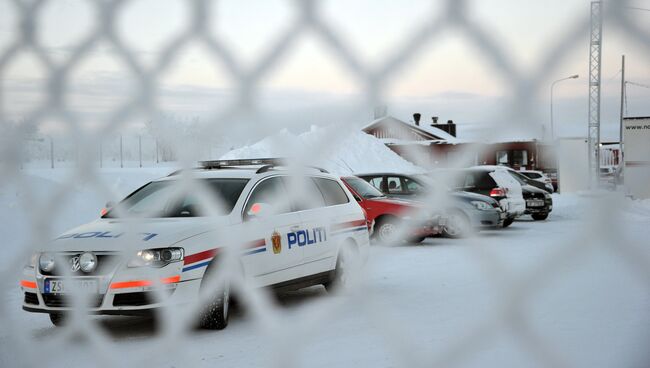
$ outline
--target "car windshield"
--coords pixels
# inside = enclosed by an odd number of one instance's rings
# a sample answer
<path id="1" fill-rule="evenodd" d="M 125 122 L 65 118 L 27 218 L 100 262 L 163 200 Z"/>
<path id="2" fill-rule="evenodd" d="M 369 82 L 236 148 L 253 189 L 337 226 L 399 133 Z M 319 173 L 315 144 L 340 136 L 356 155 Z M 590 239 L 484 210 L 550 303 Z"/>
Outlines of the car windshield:
<path id="1" fill-rule="evenodd" d="M 172 217 L 195 217 L 206 216 L 205 198 L 201 197 L 196 190 L 185 191 L 182 185 L 176 180 L 151 182 L 131 194 L 117 205 L 120 210 L 111 210 L 103 216 L 103 218 L 126 217 L 167 218 Z M 218 210 L 218 215 L 230 214 L 249 179 L 219 179 L 201 179 L 217 203 L 212 203 L 210 207 Z"/>
<path id="2" fill-rule="evenodd" d="M 385 195 L 370 184 L 364 180 L 359 178 L 353 177 L 345 178 L 345 182 L 349 185 L 362 197 L 367 199 L 385 197 Z"/>

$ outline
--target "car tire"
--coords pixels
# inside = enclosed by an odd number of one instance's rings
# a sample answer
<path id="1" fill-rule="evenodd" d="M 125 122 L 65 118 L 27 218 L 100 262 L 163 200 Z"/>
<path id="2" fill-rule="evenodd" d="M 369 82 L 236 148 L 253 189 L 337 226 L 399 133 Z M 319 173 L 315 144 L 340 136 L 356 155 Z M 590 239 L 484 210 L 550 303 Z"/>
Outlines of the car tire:
<path id="1" fill-rule="evenodd" d="M 382 218 L 375 227 L 375 235 L 380 242 L 385 243 L 389 243 L 393 242 L 398 241 L 397 237 L 397 233 L 399 229 L 399 220 L 396 218 L 389 218 Z"/>
<path id="2" fill-rule="evenodd" d="M 451 238 L 461 238 L 466 236 L 471 233 L 471 224 L 469 219 L 464 213 L 457 211 L 453 211 L 449 213 L 447 221 L 447 225 L 442 227 L 442 233 L 444 237 Z"/>
<path id="3" fill-rule="evenodd" d="M 230 311 L 230 286 L 224 282 L 224 285 L 220 287 L 215 295 L 211 297 L 210 301 L 203 306 L 199 320 L 199 327 L 204 329 L 219 330 L 226 328 L 228 324 Z"/>
<path id="4" fill-rule="evenodd" d="M 59 327 L 66 325 L 67 319 L 64 313 L 50 313 L 49 316 L 51 322 L 54 326 Z"/>
<path id="5" fill-rule="evenodd" d="M 503 228 L 505 228 L 509 226 L 514 222 L 514 218 L 506 218 L 503 223 Z"/>
<path id="6" fill-rule="evenodd" d="M 540 221 L 548 219 L 549 213 L 545 213 L 543 214 L 533 214 L 531 215 L 532 217 L 535 221 Z"/>
<path id="7" fill-rule="evenodd" d="M 323 284 L 323 285 L 329 293 L 337 290 L 346 288 L 349 283 L 350 266 L 353 266 L 357 252 L 355 246 L 352 242 L 347 242 L 341 247 L 337 257 L 336 266 L 332 272 L 329 281 Z"/>

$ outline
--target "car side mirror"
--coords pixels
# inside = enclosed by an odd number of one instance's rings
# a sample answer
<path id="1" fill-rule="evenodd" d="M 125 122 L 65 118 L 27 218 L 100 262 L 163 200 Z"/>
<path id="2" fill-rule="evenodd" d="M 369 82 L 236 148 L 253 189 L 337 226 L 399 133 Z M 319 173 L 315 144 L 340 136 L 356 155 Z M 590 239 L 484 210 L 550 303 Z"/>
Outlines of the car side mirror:
<path id="1" fill-rule="evenodd" d="M 100 212 L 100 217 L 102 217 L 105 215 L 114 207 L 115 203 L 113 201 L 110 201 L 106 202 L 105 206 Z"/>
<path id="2" fill-rule="evenodd" d="M 274 213 L 272 204 L 263 203 L 259 202 L 261 203 L 255 203 L 252 205 L 246 215 L 250 218 L 261 218 L 269 215 Z"/>

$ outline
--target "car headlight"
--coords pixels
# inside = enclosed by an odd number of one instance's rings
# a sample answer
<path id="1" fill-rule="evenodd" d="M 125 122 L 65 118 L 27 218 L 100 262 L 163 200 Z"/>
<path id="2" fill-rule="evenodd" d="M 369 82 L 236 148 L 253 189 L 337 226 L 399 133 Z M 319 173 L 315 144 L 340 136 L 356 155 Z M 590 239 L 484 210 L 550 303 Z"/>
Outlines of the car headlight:
<path id="1" fill-rule="evenodd" d="M 162 248 L 158 249 L 148 249 L 137 252 L 136 256 L 129 261 L 127 265 L 129 267 L 143 267 L 147 266 L 156 267 L 163 267 L 170 263 L 182 261 L 184 257 L 184 252 L 183 248 Z"/>
<path id="2" fill-rule="evenodd" d="M 39 267 L 42 272 L 49 272 L 53 270 L 55 265 L 55 258 L 53 253 L 41 253 L 39 257 Z"/>
<path id="3" fill-rule="evenodd" d="M 91 252 L 85 252 L 79 256 L 79 263 L 81 271 L 85 273 L 89 273 L 93 271 L 94 271 L 97 266 L 97 259 L 96 255 Z"/>
<path id="4" fill-rule="evenodd" d="M 492 207 L 489 203 L 482 201 L 471 201 L 470 203 L 479 210 L 488 210 L 492 209 Z"/>

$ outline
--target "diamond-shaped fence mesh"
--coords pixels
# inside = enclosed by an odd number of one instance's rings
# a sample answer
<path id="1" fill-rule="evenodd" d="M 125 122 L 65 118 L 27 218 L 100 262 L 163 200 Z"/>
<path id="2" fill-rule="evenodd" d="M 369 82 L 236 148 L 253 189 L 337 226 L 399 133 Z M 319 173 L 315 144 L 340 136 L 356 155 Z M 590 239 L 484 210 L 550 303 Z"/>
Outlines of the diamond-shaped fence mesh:
<path id="1" fill-rule="evenodd" d="M 311 137 L 285 134 L 284 128 L 308 130 L 314 116 L 302 116 L 300 124 L 266 120 L 265 86 L 306 36 L 316 41 L 328 57 L 337 63 L 361 97 L 345 106 L 353 114 L 387 104 L 395 84 L 427 52 L 452 34 L 477 51 L 477 59 L 502 85 L 508 108 L 484 139 L 495 138 L 505 130 L 534 131 L 540 116 L 539 97 L 547 94 L 548 80 L 578 44 L 587 44 L 590 25 L 586 9 L 541 56 L 533 69 L 523 68 L 512 55 L 516 50 L 470 13 L 475 2 L 451 0 L 434 4 L 442 10 L 415 24 L 390 52 L 369 62 L 331 15 L 324 16 L 325 1 L 287 1 L 290 13 L 254 59 L 244 58 L 227 38 L 213 27 L 220 22 L 220 1 L 199 0 L 178 2 L 172 32 L 160 37 L 160 51 L 148 54 L 132 48 L 121 28 L 137 1 L 84 1 L 84 18 L 69 20 L 80 23 L 75 45 L 62 51 L 43 45 L 44 11 L 56 1 L 12 1 L 2 7 L 13 16 L 0 56 L 1 188 L 3 255 L 0 265 L 0 366 L 75 365 L 112 366 L 492 366 L 607 366 L 642 367 L 650 365 L 650 253 L 647 248 L 649 209 L 618 194 L 596 192 L 582 196 L 553 195 L 559 206 L 549 222 L 455 239 L 437 239 L 413 246 L 406 226 L 399 226 L 391 243 L 374 240 L 365 266 L 352 262 L 349 286 L 328 295 L 319 286 L 279 295 L 243 276 L 241 255 L 264 222 L 250 222 L 235 226 L 218 221 L 230 204 L 224 194 L 218 195 L 191 170 L 199 159 L 255 158 L 257 151 L 228 151 L 266 137 L 265 150 L 285 158 L 295 177 L 302 178 L 304 165 L 325 166 L 338 175 L 348 175 L 360 170 L 332 153 L 350 146 L 350 140 L 367 122 L 356 120 L 331 122 Z M 52 328 L 45 315 L 22 312 L 24 289 L 18 288 L 34 253 L 51 251 L 49 244 L 67 230 L 88 220 L 98 201 L 118 201 L 139 186 L 181 168 L 166 196 L 176 201 L 190 195 L 202 215 L 190 223 L 215 228 L 204 235 L 207 243 L 219 245 L 219 257 L 201 285 L 199 303 L 188 295 L 186 305 L 158 309 L 151 318 L 97 316 L 87 313 L 94 297 L 72 292 L 65 325 Z M 183 54 L 198 48 L 203 62 L 223 74 L 228 92 L 196 94 L 206 118 L 179 122 L 169 112 L 170 91 L 165 86 Z M 110 59 L 129 77 L 116 82 L 115 94 L 99 114 L 88 115 L 75 97 L 93 98 L 92 90 L 78 84 L 74 77 L 101 48 L 109 51 Z M 117 219 L 125 231 L 106 249 L 94 249 L 100 257 L 110 257 L 110 250 L 135 255 L 152 227 L 146 211 L 130 217 L 116 206 Z M 205 302 L 212 300 L 226 279 L 237 297 L 228 329 L 206 332 L 195 328 Z M 611 27 L 633 41 L 649 58 L 650 34 L 625 10 L 631 2 L 607 2 L 602 15 Z M 155 267 L 139 275 L 153 281 L 145 287 L 153 301 L 166 298 L 168 290 Z M 29 59 L 39 85 L 25 86 L 13 79 L 12 67 Z M 457 149 L 450 165 L 461 167 L 481 152 L 472 146 Z M 28 106 L 18 105 L 12 95 L 21 88 L 33 87 L 39 91 Z M 443 191 L 428 194 L 424 211 L 445 210 Z M 417 149 L 408 150 L 423 172 L 436 166 L 434 160 Z M 310 203 L 302 182 L 290 183 L 291 201 Z M 164 238 L 159 244 L 172 245 L 183 238 Z"/>

